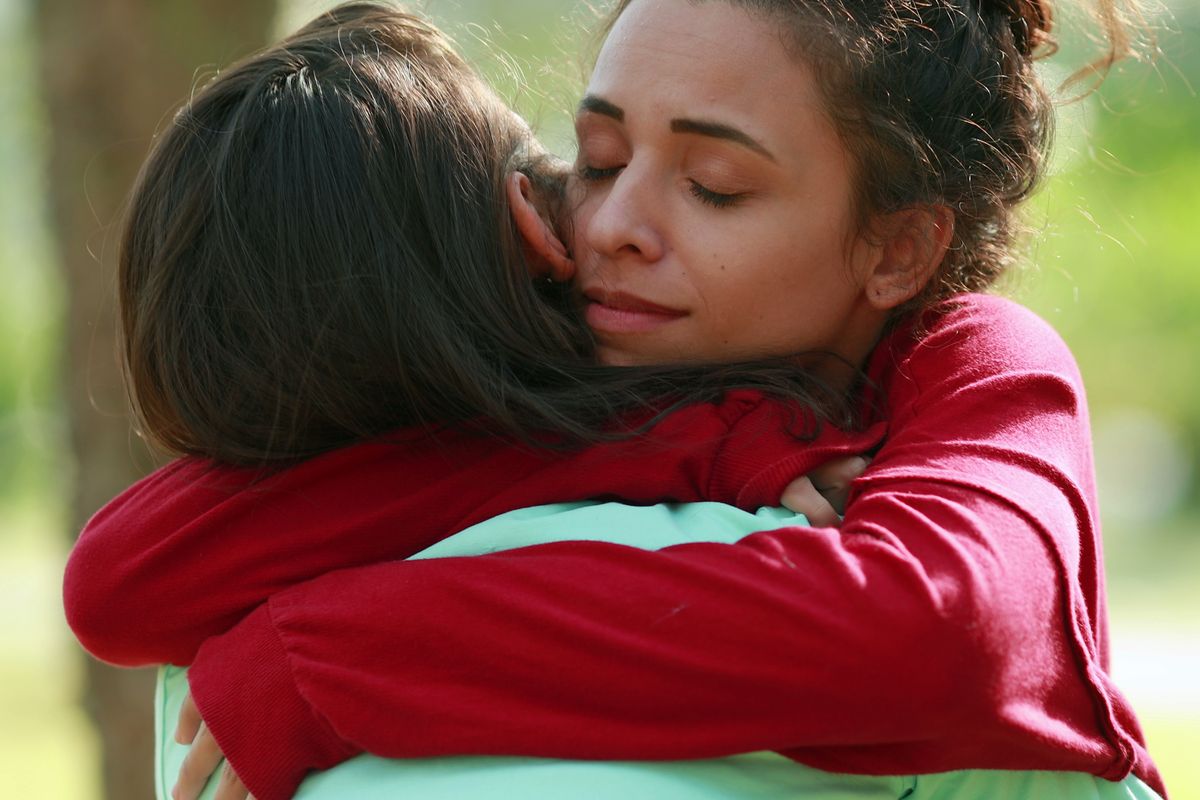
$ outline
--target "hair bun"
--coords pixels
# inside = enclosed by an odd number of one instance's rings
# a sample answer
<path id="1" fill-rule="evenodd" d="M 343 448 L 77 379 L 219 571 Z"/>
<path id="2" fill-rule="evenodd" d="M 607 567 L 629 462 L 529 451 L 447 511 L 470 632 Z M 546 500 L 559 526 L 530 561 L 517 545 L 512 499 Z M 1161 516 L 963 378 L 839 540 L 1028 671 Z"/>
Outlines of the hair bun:
<path id="1" fill-rule="evenodd" d="M 1050 0 L 984 0 L 984 5 L 989 3 L 1002 10 L 1009 16 L 1010 24 L 1018 48 L 1026 55 L 1031 55 L 1038 46 L 1049 39 L 1053 24 L 1053 14 Z"/>

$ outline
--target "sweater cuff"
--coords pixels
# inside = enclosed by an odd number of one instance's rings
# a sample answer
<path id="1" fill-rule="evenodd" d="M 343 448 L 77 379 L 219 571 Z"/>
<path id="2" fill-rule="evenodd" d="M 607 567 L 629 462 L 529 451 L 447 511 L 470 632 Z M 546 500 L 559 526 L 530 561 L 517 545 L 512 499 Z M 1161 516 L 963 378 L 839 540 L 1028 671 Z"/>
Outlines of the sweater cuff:
<path id="1" fill-rule="evenodd" d="M 845 432 L 824 423 L 816 439 L 806 441 L 804 425 L 812 421 L 787 412 L 779 403 L 736 422 L 715 462 L 711 476 L 710 496 L 735 496 L 737 507 L 752 511 L 764 506 L 779 506 L 783 492 L 791 482 L 833 459 L 870 454 L 880 445 L 887 431 L 886 422 L 878 422 L 863 430 Z"/>
<path id="2" fill-rule="evenodd" d="M 188 673 L 191 694 L 204 720 L 233 769 L 256 800 L 285 800 L 292 797 L 309 771 L 327 769 L 359 753 L 341 739 L 303 698 L 292 673 L 286 650 L 272 620 L 269 603 L 263 605 L 227 633 L 211 638 L 201 647 Z"/>

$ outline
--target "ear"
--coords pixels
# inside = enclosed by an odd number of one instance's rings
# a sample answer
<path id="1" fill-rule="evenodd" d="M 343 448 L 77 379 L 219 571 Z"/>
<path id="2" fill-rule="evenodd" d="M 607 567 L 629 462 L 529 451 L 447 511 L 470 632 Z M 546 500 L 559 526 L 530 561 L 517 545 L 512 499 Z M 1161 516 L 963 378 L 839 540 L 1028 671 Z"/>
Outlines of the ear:
<path id="1" fill-rule="evenodd" d="M 537 205 L 532 184 L 528 176 L 515 170 L 506 178 L 506 192 L 511 214 L 522 241 L 522 248 L 534 277 L 545 277 L 557 282 L 566 282 L 574 276 L 575 265 L 562 241 L 549 223 L 543 218 Z"/>
<path id="2" fill-rule="evenodd" d="M 909 207 L 888 215 L 878 223 L 872 234 L 881 237 L 876 263 L 865 281 L 866 300 L 877 310 L 885 311 L 897 307 L 918 294 L 933 276 L 943 260 L 950 245 L 954 227 L 954 214 L 948 207 L 939 205 Z"/>

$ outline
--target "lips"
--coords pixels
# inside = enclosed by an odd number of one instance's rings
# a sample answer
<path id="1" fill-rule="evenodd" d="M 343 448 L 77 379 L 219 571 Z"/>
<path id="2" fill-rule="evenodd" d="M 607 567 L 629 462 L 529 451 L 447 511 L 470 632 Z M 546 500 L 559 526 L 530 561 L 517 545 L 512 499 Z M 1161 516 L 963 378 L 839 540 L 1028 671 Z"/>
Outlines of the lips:
<path id="1" fill-rule="evenodd" d="M 588 323 L 595 331 L 605 333 L 642 333 L 651 331 L 687 316 L 687 311 L 670 308 L 633 295 L 621 292 L 611 292 L 599 289 L 591 289 L 584 292 L 587 303 L 585 314 Z"/>
<path id="2" fill-rule="evenodd" d="M 583 292 L 589 302 L 601 305 L 615 310 L 671 316 L 684 316 L 686 312 L 657 304 L 630 294 L 619 292 L 610 292 L 598 289 L 591 289 Z"/>

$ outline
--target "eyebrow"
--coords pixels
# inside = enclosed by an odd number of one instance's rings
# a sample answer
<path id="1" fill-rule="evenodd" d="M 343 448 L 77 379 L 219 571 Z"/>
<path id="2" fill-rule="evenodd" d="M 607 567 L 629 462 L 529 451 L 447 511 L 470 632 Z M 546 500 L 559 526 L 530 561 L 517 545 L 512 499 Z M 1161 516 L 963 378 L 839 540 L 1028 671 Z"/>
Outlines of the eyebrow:
<path id="1" fill-rule="evenodd" d="M 777 162 L 776 157 L 762 144 L 744 132 L 732 126 L 712 121 L 677 118 L 670 121 L 670 128 L 672 132 L 698 135 L 730 141 L 746 147 L 773 162 Z"/>
<path id="2" fill-rule="evenodd" d="M 584 97 L 580 102 L 578 109 L 578 113 L 588 112 L 599 114 L 603 116 L 609 117 L 619 122 L 623 122 L 625 115 L 624 110 L 612 103 L 598 96 L 589 94 Z"/>
<path id="3" fill-rule="evenodd" d="M 670 121 L 670 130 L 675 133 L 692 134 L 730 141 L 742 145 L 777 164 L 777 159 L 765 146 L 744 132 L 732 126 L 712 121 L 678 118 Z M 578 113 L 595 113 L 623 123 L 625 118 L 624 110 L 611 102 L 598 96 L 589 94 L 579 102 Z"/>

